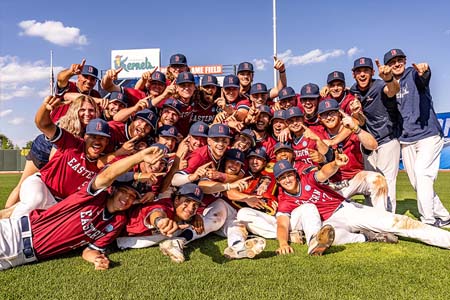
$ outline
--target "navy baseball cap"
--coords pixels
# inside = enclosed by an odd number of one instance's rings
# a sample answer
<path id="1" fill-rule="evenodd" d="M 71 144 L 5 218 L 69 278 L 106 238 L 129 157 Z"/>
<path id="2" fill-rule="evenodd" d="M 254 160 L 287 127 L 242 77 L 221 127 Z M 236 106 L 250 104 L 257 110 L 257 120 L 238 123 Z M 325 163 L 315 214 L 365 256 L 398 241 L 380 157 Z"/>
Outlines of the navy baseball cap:
<path id="1" fill-rule="evenodd" d="M 91 135 L 95 135 L 104 136 L 110 138 L 110 129 L 108 123 L 104 120 L 99 118 L 95 118 L 97 119 L 90 120 L 87 126 L 86 127 L 85 134 Z"/>
<path id="2" fill-rule="evenodd" d="M 319 115 L 325 112 L 330 111 L 336 110 L 337 111 L 340 109 L 339 104 L 335 99 L 325 99 L 320 102 L 318 106 L 318 113 Z"/>
<path id="3" fill-rule="evenodd" d="M 274 153 L 275 153 L 282 149 L 286 149 L 292 151 L 290 152 L 294 152 L 294 151 L 291 144 L 289 143 L 285 143 L 277 142 L 274 147 Z"/>
<path id="4" fill-rule="evenodd" d="M 267 86 L 263 83 L 256 83 L 252 85 L 249 93 L 250 95 L 257 94 L 266 94 L 268 93 Z"/>
<path id="5" fill-rule="evenodd" d="M 243 62 L 239 64 L 238 67 L 237 73 L 241 72 L 242 71 L 249 71 L 253 73 L 254 72 L 253 68 L 253 64 L 249 62 Z"/>
<path id="6" fill-rule="evenodd" d="M 286 120 L 287 118 L 286 111 L 284 110 L 276 110 L 275 112 L 274 110 L 273 116 L 271 120 L 271 122 L 276 119 Z"/>
<path id="7" fill-rule="evenodd" d="M 277 161 L 274 166 L 273 168 L 274 176 L 277 179 L 282 175 L 287 172 L 292 171 L 296 171 L 296 170 L 289 161 L 282 159 L 284 160 Z"/>
<path id="8" fill-rule="evenodd" d="M 272 113 L 270 107 L 266 105 L 260 105 L 259 107 L 260 113 L 265 113 L 269 115 L 271 117 L 272 117 Z"/>
<path id="9" fill-rule="evenodd" d="M 186 55 L 180 54 L 175 54 L 170 57 L 169 65 L 187 65 L 187 60 L 185 56 Z"/>
<path id="10" fill-rule="evenodd" d="M 287 119 L 295 117 L 303 117 L 304 115 L 300 108 L 296 106 L 292 107 L 291 107 L 286 111 Z"/>
<path id="11" fill-rule="evenodd" d="M 222 137 L 231 138 L 230 135 L 230 130 L 228 126 L 223 124 L 213 124 L 209 129 L 208 136 L 209 138 Z"/>
<path id="12" fill-rule="evenodd" d="M 176 81 L 177 84 L 188 83 L 195 83 L 195 80 L 193 74 L 190 72 L 183 72 L 179 74 L 178 75 Z"/>
<path id="13" fill-rule="evenodd" d="M 117 101 L 120 102 L 125 105 L 126 108 L 128 104 L 127 96 L 124 94 L 120 92 L 111 92 L 108 99 L 110 101 L 108 102 L 113 102 Z"/>
<path id="14" fill-rule="evenodd" d="M 160 143 L 154 143 L 150 146 L 153 147 L 155 147 L 163 151 L 164 154 L 168 154 L 170 152 L 169 148 L 165 145 Z"/>
<path id="15" fill-rule="evenodd" d="M 254 132 L 250 129 L 247 128 L 243 130 L 238 134 L 243 135 L 249 138 L 250 138 L 252 145 L 253 148 L 256 144 L 256 138 Z"/>
<path id="16" fill-rule="evenodd" d="M 91 65 L 84 65 L 82 70 L 81 73 L 82 75 L 91 76 L 99 80 L 98 75 L 98 69 Z"/>
<path id="17" fill-rule="evenodd" d="M 157 131 L 157 135 L 160 136 L 167 137 L 178 138 L 178 133 L 179 133 L 176 127 L 175 126 L 167 125 L 162 125 L 164 126 L 159 127 Z"/>
<path id="18" fill-rule="evenodd" d="M 300 98 L 303 99 L 307 99 L 307 98 L 311 99 L 312 98 L 316 98 L 320 97 L 320 90 L 318 85 L 313 83 L 309 83 L 302 86 L 300 94 Z"/>
<path id="19" fill-rule="evenodd" d="M 132 172 L 127 172 L 117 177 L 113 183 L 112 182 L 112 186 L 117 187 L 125 187 L 132 190 L 136 195 L 136 199 L 140 199 L 141 197 L 141 193 L 139 189 L 138 188 L 138 184 L 134 179 L 133 177 L 134 173 Z"/>
<path id="20" fill-rule="evenodd" d="M 219 86 L 218 81 L 216 76 L 212 75 L 204 75 L 202 78 L 201 82 L 201 86 Z"/>
<path id="21" fill-rule="evenodd" d="M 198 121 L 191 125 L 189 132 L 189 135 L 194 136 L 204 137 L 208 137 L 209 125 L 202 121 Z"/>
<path id="22" fill-rule="evenodd" d="M 155 71 L 151 76 L 151 81 L 156 81 L 164 84 L 165 86 L 166 84 L 166 78 L 165 74 L 159 71 Z"/>
<path id="23" fill-rule="evenodd" d="M 157 121 L 157 117 L 154 112 L 148 109 L 144 109 L 136 113 L 135 118 L 139 118 L 143 120 L 153 127 L 154 130 L 156 127 Z"/>
<path id="24" fill-rule="evenodd" d="M 371 58 L 364 57 L 360 57 L 354 61 L 354 65 L 352 69 L 353 72 L 356 68 L 367 67 L 373 69 L 373 63 Z"/>
<path id="25" fill-rule="evenodd" d="M 174 110 L 175 110 L 178 115 L 181 115 L 181 111 L 182 105 L 180 101 L 176 99 L 172 98 L 170 98 L 166 100 L 162 106 L 164 107 L 168 107 Z"/>
<path id="26" fill-rule="evenodd" d="M 235 75 L 227 75 L 224 77 L 223 84 L 223 88 L 232 87 L 240 88 L 240 83 L 239 78 Z"/>
<path id="27" fill-rule="evenodd" d="M 334 71 L 330 73 L 329 73 L 327 77 L 327 84 L 331 83 L 331 82 L 336 80 L 341 81 L 345 84 L 345 77 L 343 72 L 338 71 Z"/>
<path id="28" fill-rule="evenodd" d="M 259 148 L 255 149 L 248 154 L 247 158 L 254 156 L 261 158 L 267 161 L 268 160 L 268 156 L 264 147 Z"/>
<path id="29" fill-rule="evenodd" d="M 287 98 L 296 97 L 296 96 L 295 92 L 293 88 L 288 86 L 289 87 L 285 87 L 279 91 L 278 95 L 279 101 Z"/>
<path id="30" fill-rule="evenodd" d="M 177 192 L 176 191 L 176 195 L 180 196 L 184 196 L 188 198 L 197 202 L 202 203 L 203 196 L 203 192 L 198 185 L 197 185 L 193 183 L 187 183 L 185 184 L 180 186 Z"/>
<path id="31" fill-rule="evenodd" d="M 225 159 L 228 160 L 232 160 L 237 161 L 242 164 L 245 164 L 245 155 L 242 151 L 238 149 L 237 149 L 234 148 L 230 149 L 225 152 Z"/>
<path id="32" fill-rule="evenodd" d="M 385 65 L 392 59 L 396 57 L 407 57 L 401 49 L 392 49 L 390 50 L 384 54 L 384 63 Z"/>

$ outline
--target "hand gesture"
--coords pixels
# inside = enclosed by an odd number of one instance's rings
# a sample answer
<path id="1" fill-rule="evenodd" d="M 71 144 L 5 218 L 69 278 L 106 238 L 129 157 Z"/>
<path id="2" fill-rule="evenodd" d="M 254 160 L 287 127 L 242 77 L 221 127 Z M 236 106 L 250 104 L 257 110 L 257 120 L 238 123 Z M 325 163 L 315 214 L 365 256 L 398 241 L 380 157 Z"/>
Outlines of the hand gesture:
<path id="1" fill-rule="evenodd" d="M 86 61 L 86 59 L 83 59 L 80 64 L 72 64 L 70 68 L 70 71 L 72 75 L 77 75 L 81 74 L 81 73 Z"/>
<path id="2" fill-rule="evenodd" d="M 355 99 L 350 102 L 349 105 L 352 115 L 362 113 L 362 106 L 360 101 L 355 97 Z"/>
<path id="3" fill-rule="evenodd" d="M 327 86 L 323 86 L 325 87 L 322 87 L 320 91 L 320 95 L 322 98 L 326 98 L 329 94 L 329 87 Z"/>
<path id="4" fill-rule="evenodd" d="M 284 128 L 279 134 L 277 137 L 279 142 L 284 143 L 285 143 L 292 139 L 292 137 L 289 128 Z"/>
<path id="5" fill-rule="evenodd" d="M 348 163 L 348 159 L 349 160 L 347 155 L 343 153 L 339 153 L 337 150 L 335 153 L 335 162 L 338 167 L 340 167 L 344 166 Z"/>
<path id="6" fill-rule="evenodd" d="M 111 80 L 117 80 L 118 76 L 118 74 L 124 69 L 121 67 L 117 69 L 112 69 L 108 70 L 105 74 L 105 77 Z"/>
<path id="7" fill-rule="evenodd" d="M 204 178 L 206 176 L 208 169 L 212 164 L 212 162 L 209 162 L 201 166 L 192 174 L 194 178 L 190 181 L 196 181 L 200 179 L 200 178 Z"/>
<path id="8" fill-rule="evenodd" d="M 121 155 L 131 155 L 135 153 L 136 152 L 135 147 L 135 145 L 137 141 L 140 137 L 138 136 L 136 136 L 132 138 L 124 143 L 119 150 Z"/>
<path id="9" fill-rule="evenodd" d="M 240 132 L 245 127 L 243 123 L 244 122 L 237 121 L 235 115 L 237 111 L 236 111 L 227 119 L 228 125 L 229 127 L 234 129 L 238 132 Z"/>
<path id="10" fill-rule="evenodd" d="M 155 71 L 156 71 L 158 67 L 153 68 L 152 70 L 144 72 L 141 77 L 143 81 L 150 81 L 152 80 L 152 76 Z"/>
<path id="11" fill-rule="evenodd" d="M 165 88 L 164 92 L 163 92 L 166 97 L 170 97 L 175 94 L 176 94 L 176 81 L 175 79 Z"/>
<path id="12" fill-rule="evenodd" d="M 146 193 L 139 199 L 139 203 L 146 203 L 153 202 L 155 199 L 155 193 L 153 192 L 148 192 Z"/>
<path id="13" fill-rule="evenodd" d="M 250 207 L 258 209 L 264 209 L 265 207 L 265 203 L 262 199 L 262 196 L 254 196 L 246 199 L 245 201 Z"/>
<path id="14" fill-rule="evenodd" d="M 136 103 L 134 107 L 135 107 L 136 112 L 140 111 L 149 107 L 149 103 L 147 98 L 142 98 L 144 99 L 141 99 Z"/>
<path id="15" fill-rule="evenodd" d="M 301 124 L 301 125 L 304 130 L 303 136 L 306 138 L 317 141 L 320 140 L 316 133 L 315 133 L 309 128 L 303 124 Z"/>
<path id="16" fill-rule="evenodd" d="M 48 111 L 51 111 L 56 108 L 62 104 L 61 100 L 62 99 L 56 96 L 48 96 L 44 99 L 43 103 Z"/>
<path id="17" fill-rule="evenodd" d="M 340 113 L 342 117 L 342 123 L 344 127 L 349 129 L 353 131 L 358 125 L 352 117 L 344 112 L 343 110 L 339 110 Z"/>
<path id="18" fill-rule="evenodd" d="M 215 124 L 218 123 L 223 123 L 226 118 L 227 118 L 228 114 L 224 111 L 221 112 L 216 114 L 216 116 L 213 123 Z"/>
<path id="19" fill-rule="evenodd" d="M 201 215 L 197 214 L 195 214 L 191 223 L 192 227 L 195 231 L 198 234 L 202 234 L 204 231 L 204 223 L 203 218 Z"/>
<path id="20" fill-rule="evenodd" d="M 429 70 L 429 65 L 426 63 L 421 63 L 417 64 L 413 63 L 412 65 L 413 67 L 417 72 L 419 76 L 423 76 L 424 73 Z"/>
<path id="21" fill-rule="evenodd" d="M 247 189 L 249 185 L 249 184 L 247 181 L 252 178 L 252 176 L 248 176 L 248 177 L 243 178 L 236 181 L 232 183 L 230 183 L 230 189 L 236 189 L 240 191 L 241 192 Z"/>
<path id="22" fill-rule="evenodd" d="M 284 62 L 280 59 L 277 58 L 277 56 L 272 57 L 274 58 L 274 69 L 275 69 L 282 73 L 285 72 L 285 66 Z"/>
<path id="23" fill-rule="evenodd" d="M 319 150 L 308 148 L 308 150 L 309 156 L 312 161 L 316 163 L 321 163 L 325 162 L 325 156 L 318 151 Z"/>
<path id="24" fill-rule="evenodd" d="M 172 237 L 173 233 L 180 229 L 184 229 L 189 227 L 189 224 L 178 225 L 175 221 L 166 217 L 167 218 L 160 219 L 160 221 L 156 224 L 161 234 L 170 237 Z"/>
<path id="25" fill-rule="evenodd" d="M 150 147 L 143 150 L 145 154 L 143 160 L 151 165 L 154 164 L 163 158 L 165 154 L 164 155 L 164 151 L 156 147 Z"/>
<path id="26" fill-rule="evenodd" d="M 109 260 L 104 253 L 99 255 L 97 255 L 94 260 L 94 264 L 95 270 L 105 270 L 109 269 L 109 265 L 110 261 Z"/>
<path id="27" fill-rule="evenodd" d="M 382 80 L 386 81 L 390 81 L 393 77 L 392 70 L 392 68 L 386 65 L 381 65 L 381 64 L 378 59 L 375 59 L 376 64 L 378 68 L 379 76 Z"/>

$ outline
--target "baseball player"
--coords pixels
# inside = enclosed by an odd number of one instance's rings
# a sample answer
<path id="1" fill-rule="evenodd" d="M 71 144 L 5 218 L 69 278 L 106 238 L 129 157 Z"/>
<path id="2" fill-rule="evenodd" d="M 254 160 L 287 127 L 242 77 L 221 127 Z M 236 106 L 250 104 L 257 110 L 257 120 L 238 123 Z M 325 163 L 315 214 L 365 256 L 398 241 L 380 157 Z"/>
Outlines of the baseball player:
<path id="1" fill-rule="evenodd" d="M 37 173 L 27 178 L 23 183 L 20 190 L 20 200 L 15 207 L 11 214 L 11 218 L 17 218 L 26 214 L 35 209 L 46 209 L 72 194 L 81 189 L 99 172 L 106 162 L 100 159 L 110 139 L 108 123 L 100 119 L 93 119 L 88 123 L 83 140 L 60 128 L 51 121 L 50 112 L 60 104 L 61 98 L 53 96 L 47 96 L 36 114 L 36 125 L 53 144 L 57 146 L 57 150 L 51 160 Z"/>
<path id="2" fill-rule="evenodd" d="M 150 247 L 172 237 L 178 236 L 182 229 L 186 228 L 191 224 L 200 231 L 204 224 L 199 223 L 195 224 L 195 216 L 199 207 L 202 203 L 203 193 L 197 185 L 192 183 L 187 183 L 179 187 L 171 197 L 159 199 L 157 201 L 138 205 L 131 208 L 128 213 L 129 219 L 126 228 L 126 234 L 117 238 L 117 244 L 120 249 Z M 184 261 L 184 256 L 172 255 L 177 258 L 176 262 L 180 262 Z M 168 248 L 172 241 L 167 245 L 161 248 Z M 169 256 L 169 251 L 164 253 Z"/>
<path id="3" fill-rule="evenodd" d="M 217 111 L 217 106 L 215 105 L 215 101 L 221 93 L 219 85 L 217 79 L 214 75 L 206 75 L 202 77 L 200 91 L 202 91 L 201 95 L 198 101 L 194 102 L 194 112 L 192 116 L 191 122 L 203 121 L 208 124 L 212 124 L 216 115 Z"/>
<path id="4" fill-rule="evenodd" d="M 57 76 L 56 92 L 55 96 L 63 97 L 65 93 L 79 93 L 101 99 L 101 95 L 94 88 L 98 80 L 98 69 L 90 65 L 85 64 L 86 60 L 84 58 L 80 64 L 72 64 L 71 67 L 60 72 Z M 57 121 L 66 114 L 70 104 L 63 104 L 50 113 L 53 122 Z M 75 75 L 77 75 L 77 81 L 73 82 L 68 80 Z"/>
<path id="5" fill-rule="evenodd" d="M 352 117 L 341 110 L 337 101 L 333 99 L 326 99 L 319 103 L 318 113 L 320 119 L 326 130 L 325 138 L 333 140 L 345 127 L 353 133 L 337 145 L 337 149 L 347 155 L 348 161 L 346 165 L 340 167 L 338 171 L 329 180 L 330 186 L 345 198 L 348 198 L 356 194 L 362 194 L 370 197 L 371 205 L 376 208 L 383 210 L 387 210 L 387 182 L 383 175 L 377 172 L 369 171 L 364 170 L 362 151 L 372 151 L 376 149 L 378 145 L 374 137 L 364 130 L 360 128 Z"/>
<path id="6" fill-rule="evenodd" d="M 433 107 L 429 84 L 431 76 L 431 72 L 427 63 L 412 64 L 412 67 L 406 68 L 406 56 L 401 49 L 392 49 L 384 55 L 384 64 L 391 68 L 395 79 L 400 84 L 400 90 L 396 95 L 398 109 L 402 117 L 402 131 L 399 138 L 403 162 L 411 183 L 417 194 L 418 207 L 422 222 L 439 227 L 450 225 L 450 216 L 448 211 L 443 205 L 433 187 L 434 181 L 438 174 L 440 155 L 444 143 L 442 130 Z"/>
<path id="7" fill-rule="evenodd" d="M 278 183 L 282 189 L 279 198 L 279 203 L 277 215 L 285 216 L 297 208 L 307 204 L 309 209 L 313 204 L 317 210 L 318 214 L 306 209 L 301 213 L 300 220 L 306 236 L 311 236 L 311 232 L 316 232 L 323 224 L 334 227 L 335 235 L 333 244 L 337 244 L 371 241 L 394 243 L 398 242 L 394 235 L 416 239 L 430 245 L 450 249 L 450 232 L 428 225 L 404 215 L 399 215 L 367 206 L 347 200 L 328 187 L 321 184 L 336 172 L 338 168 L 346 164 L 346 155 L 338 154 L 333 162 L 326 165 L 319 171 L 314 171 L 303 170 L 300 177 L 296 170 L 286 161 L 279 161 L 274 167 L 274 173 Z M 279 251 L 283 253 L 292 253 L 292 249 L 283 238 L 280 242 Z M 319 241 L 318 245 L 329 246 L 329 239 L 325 239 L 325 243 Z M 282 232 L 279 229 L 280 237 Z"/>
<path id="8" fill-rule="evenodd" d="M 397 139 L 399 130 L 398 113 L 394 97 L 400 89 L 399 84 L 393 77 L 392 70 L 389 66 L 382 65 L 376 60 L 378 68 L 380 79 L 373 79 L 374 72 L 372 59 L 366 57 L 362 57 L 354 61 L 353 76 L 356 82 L 351 88 L 351 92 L 358 95 L 358 97 L 361 102 L 366 120 L 364 127 L 368 132 L 374 136 L 378 144 L 378 148 L 369 155 L 364 155 L 366 170 L 381 172 L 385 177 L 388 183 L 389 207 L 390 211 L 395 212 L 396 206 L 396 180 L 399 166 L 400 146 Z"/>
<path id="9" fill-rule="evenodd" d="M 139 197 L 138 192 L 128 184 L 113 181 L 120 175 L 126 172 L 129 168 L 143 160 L 153 163 L 161 159 L 163 153 L 154 148 L 149 148 L 111 164 L 108 168 L 92 179 L 90 183 L 81 190 L 71 195 L 47 210 L 33 210 L 30 214 L 17 219 L 0 219 L 0 228 L 2 232 L 0 236 L 0 269 L 2 270 L 24 264 L 47 259 L 87 245 L 82 254 L 83 259 L 94 264 L 96 270 L 104 270 L 109 268 L 109 260 L 104 253 L 106 247 L 115 240 L 126 224 L 126 217 L 123 211 L 129 208 L 135 199 Z M 113 188 L 111 194 L 104 190 L 112 184 Z"/>
<path id="10" fill-rule="evenodd" d="M 277 141 L 273 136 L 269 134 L 269 130 L 268 129 L 270 125 L 270 121 L 272 117 L 272 113 L 270 107 L 266 106 L 267 105 L 263 105 L 259 107 L 259 113 L 257 117 L 256 122 L 252 127 L 256 137 L 256 147 L 259 148 L 264 147 L 269 157 L 273 157 L 273 150 L 275 145 Z"/>
<path id="11" fill-rule="evenodd" d="M 297 106 L 297 96 L 294 89 L 293 88 L 288 86 L 280 90 L 278 94 L 278 100 L 275 104 L 275 107 L 280 108 L 278 109 L 286 110 L 290 108 L 291 107 Z"/>
<path id="12" fill-rule="evenodd" d="M 108 99 L 108 103 L 107 107 L 103 111 L 102 119 L 106 121 L 112 121 L 114 116 L 115 115 L 121 110 L 127 107 L 128 103 L 125 95 L 119 92 L 112 92 L 109 97 Z"/>

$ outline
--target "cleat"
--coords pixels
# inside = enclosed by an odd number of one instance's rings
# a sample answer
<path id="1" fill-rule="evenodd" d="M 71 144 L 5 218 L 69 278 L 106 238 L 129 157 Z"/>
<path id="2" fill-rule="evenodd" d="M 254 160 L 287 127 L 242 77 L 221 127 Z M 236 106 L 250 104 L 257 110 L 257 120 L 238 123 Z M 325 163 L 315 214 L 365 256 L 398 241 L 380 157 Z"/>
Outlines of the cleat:
<path id="1" fill-rule="evenodd" d="M 289 240 L 291 243 L 300 244 L 304 244 L 304 235 L 303 231 L 294 230 L 289 233 Z"/>
<path id="2" fill-rule="evenodd" d="M 362 234 L 366 237 L 366 241 L 369 242 L 374 242 L 393 243 L 398 243 L 398 237 L 395 235 L 391 233 L 387 232 L 379 232 L 379 233 L 365 229 L 360 231 L 361 235 Z"/>
<path id="3" fill-rule="evenodd" d="M 258 237 L 249 239 L 244 242 L 240 242 L 235 245 L 228 247 L 224 250 L 224 256 L 229 259 L 252 258 L 261 253 L 264 249 L 266 245 L 265 239 Z"/>
<path id="4" fill-rule="evenodd" d="M 183 249 L 185 245 L 186 241 L 186 239 L 182 238 L 174 238 L 172 239 L 168 239 L 161 242 L 159 246 L 161 251 L 164 255 L 169 256 L 172 261 L 176 263 L 181 263 L 185 261 L 185 259 Z"/>
<path id="5" fill-rule="evenodd" d="M 311 238 L 308 249 L 308 254 L 312 256 L 320 256 L 330 247 L 334 240 L 335 233 L 334 228 L 330 225 L 324 225 L 317 233 L 316 235 Z"/>

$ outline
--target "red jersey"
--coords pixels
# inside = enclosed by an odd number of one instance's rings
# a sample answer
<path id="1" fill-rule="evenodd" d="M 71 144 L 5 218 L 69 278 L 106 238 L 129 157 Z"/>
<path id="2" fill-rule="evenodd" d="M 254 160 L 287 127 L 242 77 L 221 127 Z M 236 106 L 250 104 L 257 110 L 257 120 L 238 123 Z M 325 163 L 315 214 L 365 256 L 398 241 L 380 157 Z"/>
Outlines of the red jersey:
<path id="1" fill-rule="evenodd" d="M 128 124 L 122 122 L 116 121 L 109 121 L 108 124 L 110 129 L 110 133 L 111 137 L 109 143 L 105 152 L 108 153 L 112 152 L 121 147 L 123 143 L 127 142 L 131 138 L 128 133 Z"/>
<path id="2" fill-rule="evenodd" d="M 85 144 L 84 140 L 75 137 L 63 129 L 57 129 L 58 136 L 51 142 L 58 146 L 54 156 L 40 171 L 42 180 L 46 185 L 54 197 L 58 199 L 63 199 L 76 192 L 85 188 L 89 182 L 100 170 L 97 165 L 97 160 L 91 161 L 86 157 L 85 150 Z"/>
<path id="3" fill-rule="evenodd" d="M 259 148 L 264 147 L 265 149 L 267 154 L 271 160 L 274 159 L 275 159 L 274 148 L 278 140 L 276 139 L 272 136 L 267 135 L 266 137 L 258 140 L 256 140 L 256 144 L 255 148 Z"/>
<path id="4" fill-rule="evenodd" d="M 357 135 L 352 132 L 347 138 L 336 146 L 337 147 L 342 149 L 344 154 L 348 155 L 348 163 L 344 166 L 340 167 L 338 171 L 330 179 L 331 182 L 339 182 L 343 180 L 348 180 L 352 179 L 355 175 L 364 170 L 364 166 L 363 157 L 361 150 L 362 146 Z M 327 133 L 327 138 L 331 138 L 330 137 Z"/>
<path id="5" fill-rule="evenodd" d="M 136 89 L 132 88 L 124 87 L 126 88 L 120 88 L 122 89 L 122 93 L 126 95 L 127 99 L 127 103 L 128 107 L 134 106 L 139 100 L 144 98 L 147 97 L 147 93 L 141 90 Z"/>
<path id="6" fill-rule="evenodd" d="M 164 212 L 167 216 L 169 218 L 173 220 L 174 216 L 174 211 L 173 202 L 170 198 L 167 198 L 144 204 L 140 204 L 132 206 L 128 211 L 128 221 L 126 225 L 126 232 L 123 233 L 127 236 L 149 236 L 154 235 L 157 230 L 154 226 L 147 222 L 147 220 L 151 213 L 158 210 Z"/>
<path id="7" fill-rule="evenodd" d="M 209 125 L 211 125 L 212 124 L 217 113 L 217 107 L 213 104 L 211 104 L 211 105 L 198 102 L 194 104 L 192 117 L 191 119 L 191 123 L 197 122 L 198 121 L 202 121 Z"/>
<path id="8" fill-rule="evenodd" d="M 217 170 L 219 170 L 221 166 L 223 159 L 216 160 L 212 155 L 208 145 L 205 145 L 193 152 L 187 160 L 188 164 L 187 168 L 184 169 L 180 171 L 178 171 L 178 173 L 185 174 L 192 174 L 201 166 L 207 163 L 212 162 L 213 162 L 210 168 L 214 168 Z"/>
<path id="9" fill-rule="evenodd" d="M 63 201 L 58 203 L 46 210 L 33 210 L 30 214 L 30 221 L 33 238 L 33 244 L 38 260 L 44 259 L 70 251 L 88 244 L 91 244 L 93 248 L 102 251 L 116 238 L 123 229 L 126 223 L 126 217 L 123 212 L 119 212 L 112 214 L 106 211 L 106 201 L 109 196 L 107 192 L 103 191 L 99 191 L 93 194 L 85 189 L 69 196 Z"/>
<path id="10" fill-rule="evenodd" d="M 292 143 L 292 149 L 293 147 L 295 157 L 294 158 L 295 162 L 299 161 L 306 164 L 313 165 L 318 165 L 312 161 L 309 155 L 309 153 L 308 149 L 316 149 L 317 151 L 317 145 L 316 141 L 300 136 L 302 137 L 294 138 L 294 139 Z"/>
<path id="11" fill-rule="evenodd" d="M 61 97 L 66 93 L 79 93 L 87 95 L 98 98 L 101 98 L 101 96 L 97 90 L 92 90 L 87 93 L 81 93 L 76 85 L 76 82 L 70 81 L 69 82 L 66 88 L 57 90 L 56 95 Z M 62 117 L 66 114 L 70 106 L 70 104 L 64 104 L 60 106 L 51 111 L 50 116 L 53 122 L 54 123 L 55 123 Z"/>
<path id="12" fill-rule="evenodd" d="M 291 213 L 296 208 L 305 203 L 311 203 L 316 206 L 323 221 L 327 220 L 345 199 L 340 195 L 329 187 L 318 182 L 315 177 L 316 171 L 309 171 L 308 169 L 302 172 L 299 171 L 300 177 L 299 186 L 300 184 L 300 192 L 296 195 L 285 192 L 280 186 L 278 201 L 278 212 L 283 213 Z"/>

